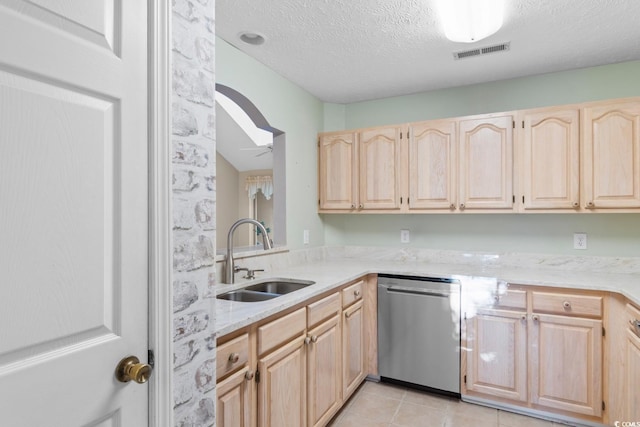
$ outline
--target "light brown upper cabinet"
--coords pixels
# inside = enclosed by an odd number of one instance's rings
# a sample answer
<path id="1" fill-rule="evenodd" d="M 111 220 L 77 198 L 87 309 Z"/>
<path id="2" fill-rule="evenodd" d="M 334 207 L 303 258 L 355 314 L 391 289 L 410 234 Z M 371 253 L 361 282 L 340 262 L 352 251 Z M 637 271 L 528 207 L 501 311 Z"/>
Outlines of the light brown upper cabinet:
<path id="1" fill-rule="evenodd" d="M 319 211 L 357 211 L 376 210 L 383 211 L 400 209 L 400 148 L 401 130 L 399 126 L 364 129 L 358 132 L 334 132 L 321 134 L 319 138 Z"/>
<path id="2" fill-rule="evenodd" d="M 514 116 L 509 114 L 503 115 L 488 115 L 471 119 L 464 119 L 459 122 L 459 166 L 460 170 L 459 199 L 458 207 L 459 211 L 501 210 L 512 210 L 514 206 L 513 179 L 513 136 Z"/>
<path id="3" fill-rule="evenodd" d="M 452 210 L 456 208 L 457 194 L 457 149 L 456 120 L 442 120 L 410 124 L 409 129 L 408 147 L 409 167 L 408 194 L 408 210 L 424 210 L 439 209 Z"/>
<path id="4" fill-rule="evenodd" d="M 590 210 L 640 208 L 640 101 L 613 101 L 584 107 L 583 132 L 583 168 L 584 208 Z"/>
<path id="5" fill-rule="evenodd" d="M 318 144 L 319 178 L 319 209 L 324 210 L 355 210 L 358 204 L 357 146 L 357 132 L 333 132 L 320 135 Z"/>
<path id="6" fill-rule="evenodd" d="M 550 108 L 522 112 L 518 121 L 522 126 L 522 135 L 520 139 L 522 152 L 521 175 L 521 199 L 523 211 L 564 209 L 573 211 L 579 208 L 580 196 L 579 186 L 580 182 L 579 153 L 580 138 L 579 131 L 579 108 L 557 109 Z"/>

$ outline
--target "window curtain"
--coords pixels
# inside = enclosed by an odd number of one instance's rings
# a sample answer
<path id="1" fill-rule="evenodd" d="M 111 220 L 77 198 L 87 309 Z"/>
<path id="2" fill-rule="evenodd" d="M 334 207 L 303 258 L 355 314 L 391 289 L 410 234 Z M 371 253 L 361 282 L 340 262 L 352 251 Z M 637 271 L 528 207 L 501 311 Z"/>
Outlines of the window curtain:
<path id="1" fill-rule="evenodd" d="M 248 193 L 249 200 L 255 199 L 257 192 L 261 191 L 267 200 L 269 200 L 273 193 L 273 183 L 272 176 L 248 176 L 246 179 L 246 183 L 245 187 Z"/>

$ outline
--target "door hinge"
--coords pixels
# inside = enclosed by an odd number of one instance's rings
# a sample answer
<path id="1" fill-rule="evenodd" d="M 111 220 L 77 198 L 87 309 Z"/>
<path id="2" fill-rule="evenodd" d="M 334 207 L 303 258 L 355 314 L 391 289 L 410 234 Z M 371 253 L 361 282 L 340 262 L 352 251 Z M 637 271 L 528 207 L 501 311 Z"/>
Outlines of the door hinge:
<path id="1" fill-rule="evenodd" d="M 321 204 L 321 200 L 319 198 L 318 200 L 318 206 L 322 205 Z"/>
<path id="2" fill-rule="evenodd" d="M 605 403 L 606 402 L 602 401 L 602 410 L 605 411 L 606 407 Z"/>
<path id="3" fill-rule="evenodd" d="M 411 138 L 410 137 L 410 132 L 408 129 L 407 134 L 407 139 Z"/>
<path id="4" fill-rule="evenodd" d="M 256 383 L 260 383 L 260 371 L 258 370 L 256 370 L 255 377 L 255 381 Z"/>
<path id="5" fill-rule="evenodd" d="M 400 197 L 400 203 L 402 206 L 403 199 L 404 198 Z"/>
<path id="6" fill-rule="evenodd" d="M 153 350 L 148 350 L 148 355 L 147 362 L 153 369 L 155 365 L 155 358 Z"/>
<path id="7" fill-rule="evenodd" d="M 320 138 L 318 138 L 317 145 L 319 148 L 320 146 Z"/>
<path id="8" fill-rule="evenodd" d="M 512 203 L 515 203 L 515 195 L 512 195 Z"/>
<path id="9" fill-rule="evenodd" d="M 606 332 L 605 327 L 602 327 L 602 336 L 604 337 L 606 336 Z"/>
<path id="10" fill-rule="evenodd" d="M 408 196 L 407 200 L 407 204 L 410 204 L 410 199 Z"/>
<path id="11" fill-rule="evenodd" d="M 522 198 L 522 202 L 524 205 L 525 201 L 525 197 L 523 194 Z"/>
<path id="12" fill-rule="evenodd" d="M 525 128 L 525 124 L 523 120 L 522 122 L 522 128 L 524 129 Z"/>
<path id="13" fill-rule="evenodd" d="M 404 133 L 400 132 L 400 139 L 403 139 L 403 134 Z"/>
<path id="14" fill-rule="evenodd" d="M 467 377 L 468 376 L 464 375 L 464 382 L 466 385 L 467 381 Z"/>
<path id="15" fill-rule="evenodd" d="M 515 129 L 515 121 L 512 121 L 512 128 Z"/>

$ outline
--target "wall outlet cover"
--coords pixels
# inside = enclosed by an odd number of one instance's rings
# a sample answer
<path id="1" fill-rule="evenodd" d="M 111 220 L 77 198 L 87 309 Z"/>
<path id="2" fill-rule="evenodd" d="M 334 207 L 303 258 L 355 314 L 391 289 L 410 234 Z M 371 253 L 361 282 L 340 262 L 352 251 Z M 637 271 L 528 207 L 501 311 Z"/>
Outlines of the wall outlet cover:
<path id="1" fill-rule="evenodd" d="M 400 239 L 401 243 L 409 243 L 410 241 L 410 231 L 405 229 L 401 230 L 400 231 Z"/>
<path id="2" fill-rule="evenodd" d="M 578 233 L 574 233 L 574 249 L 582 250 L 586 250 L 587 248 L 587 233 L 580 232 Z"/>

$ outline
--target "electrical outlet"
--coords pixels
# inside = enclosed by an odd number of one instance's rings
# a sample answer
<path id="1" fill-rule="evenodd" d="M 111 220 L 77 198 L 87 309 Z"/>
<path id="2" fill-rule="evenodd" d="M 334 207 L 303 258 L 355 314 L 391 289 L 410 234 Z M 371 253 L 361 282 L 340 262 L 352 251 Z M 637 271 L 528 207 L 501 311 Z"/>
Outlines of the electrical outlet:
<path id="1" fill-rule="evenodd" d="M 409 243 L 410 241 L 410 231 L 405 229 L 401 230 L 400 231 L 400 239 L 401 243 Z"/>
<path id="2" fill-rule="evenodd" d="M 308 245 L 309 243 L 309 230 L 303 230 L 303 244 Z"/>
<path id="3" fill-rule="evenodd" d="M 586 250 L 587 248 L 587 233 L 574 233 L 573 238 L 574 236 L 574 249 L 582 250 Z"/>

